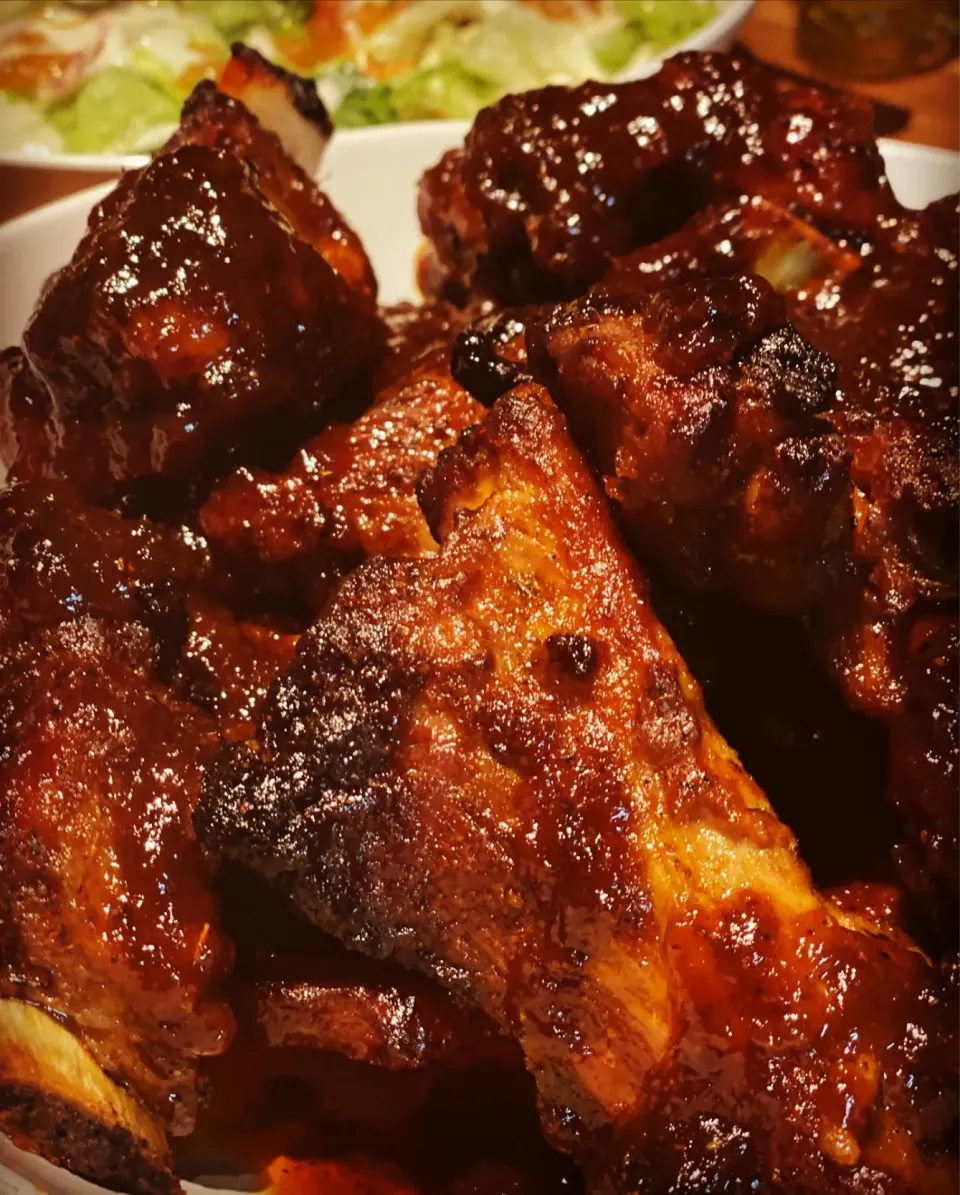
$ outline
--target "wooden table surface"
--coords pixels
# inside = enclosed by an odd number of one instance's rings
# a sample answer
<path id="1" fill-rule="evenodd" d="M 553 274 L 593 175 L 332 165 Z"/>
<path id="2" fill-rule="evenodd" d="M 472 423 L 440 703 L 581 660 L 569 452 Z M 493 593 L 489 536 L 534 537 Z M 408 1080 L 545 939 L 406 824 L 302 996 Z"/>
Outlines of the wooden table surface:
<path id="1" fill-rule="evenodd" d="M 894 135 L 902 139 L 955 149 L 960 148 L 960 60 L 955 60 L 940 69 L 888 83 L 852 84 L 849 88 L 908 110 L 909 119 L 905 127 Z M 111 174 L 82 171 L 61 171 L 36 168 L 0 167 L 0 222 L 75 191 L 109 179 Z M 794 43 L 797 8 L 795 0 L 759 0 L 741 30 L 741 40 L 756 57 L 805 75 L 816 74 L 797 54 Z"/>

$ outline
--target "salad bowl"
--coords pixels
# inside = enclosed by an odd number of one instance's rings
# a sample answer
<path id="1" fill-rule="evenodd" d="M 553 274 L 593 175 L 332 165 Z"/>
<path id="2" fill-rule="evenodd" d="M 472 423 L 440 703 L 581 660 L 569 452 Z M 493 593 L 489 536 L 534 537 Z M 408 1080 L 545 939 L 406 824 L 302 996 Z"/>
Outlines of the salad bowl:
<path id="1" fill-rule="evenodd" d="M 226 58 L 230 41 L 237 39 L 315 79 L 320 94 L 340 128 L 448 117 L 467 118 L 503 93 L 594 77 L 624 80 L 652 75 L 665 57 L 686 50 L 729 49 L 755 0 L 559 0 L 558 11 L 542 0 L 424 0 L 398 6 L 399 16 L 357 34 L 357 26 L 372 20 L 363 13 L 389 8 L 378 0 L 206 0 L 156 0 L 152 2 L 65 0 L 39 8 L 30 0 L 7 0 L 0 7 L 0 164 L 112 172 L 141 164 L 176 126 L 181 103 L 195 80 L 215 74 Z M 314 24 L 334 9 L 359 14 L 350 26 L 352 41 L 330 61 L 308 61 L 297 14 L 312 9 Z M 324 40 L 324 55 L 342 34 L 328 25 L 310 34 Z M 554 20 L 543 13 L 568 10 L 583 19 Z M 43 58 L 49 59 L 50 78 L 34 77 Z"/>

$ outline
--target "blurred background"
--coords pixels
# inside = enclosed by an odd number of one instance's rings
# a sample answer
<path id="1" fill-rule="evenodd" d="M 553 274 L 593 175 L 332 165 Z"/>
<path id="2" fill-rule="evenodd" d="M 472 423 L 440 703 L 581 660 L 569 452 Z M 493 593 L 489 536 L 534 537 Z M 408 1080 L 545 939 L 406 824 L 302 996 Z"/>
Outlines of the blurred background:
<path id="1" fill-rule="evenodd" d="M 735 30 L 736 45 L 797 80 L 823 82 L 868 96 L 874 103 L 877 134 L 954 150 L 960 147 L 960 64 L 957 57 L 960 0 L 757 0 L 751 7 L 746 0 L 671 0 L 674 21 L 687 22 L 694 5 L 708 2 L 722 11 L 725 4 L 736 3 L 747 15 Z M 108 179 L 111 174 L 89 170 L 0 164 L 0 222 L 69 193 Z M 606 0 L 524 0 L 541 11 L 557 15 L 563 5 L 600 3 Z M 315 21 L 328 20 L 341 0 L 312 0 Z M 612 0 L 623 9 L 643 16 L 653 0 Z M 194 12 L 211 13 L 220 0 L 190 0 Z M 4 91 L 2 66 L 13 60 L 4 56 L 4 25 L 0 22 L 0 96 Z M 8 15 L 24 0 L 0 0 L 0 19 Z M 402 0 L 408 13 L 417 5 L 439 4 L 441 0 Z M 9 118 L 10 107 L 0 109 L 0 121 Z"/>

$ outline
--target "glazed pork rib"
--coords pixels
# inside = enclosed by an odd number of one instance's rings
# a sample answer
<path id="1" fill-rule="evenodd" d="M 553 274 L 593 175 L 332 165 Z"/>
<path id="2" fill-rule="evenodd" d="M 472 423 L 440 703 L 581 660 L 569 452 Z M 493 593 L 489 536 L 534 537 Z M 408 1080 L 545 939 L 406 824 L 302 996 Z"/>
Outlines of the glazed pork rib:
<path id="1" fill-rule="evenodd" d="M 420 968 L 517 1037 L 537 1081 L 546 1133 L 581 1162 L 593 1191 L 747 1189 L 752 1183 L 787 1192 L 945 1192 L 953 1181 L 943 1092 L 953 1084 L 952 1017 L 934 971 L 917 949 L 865 916 L 845 912 L 815 891 L 792 840 L 706 715 L 698 688 L 651 610 L 646 588 L 558 414 L 542 390 L 526 385 L 499 400 L 484 423 L 466 434 L 421 487 L 421 503 L 441 549 L 421 561 L 371 561 L 345 581 L 267 700 L 258 743 L 235 746 L 209 771 L 195 821 L 204 843 L 272 879 L 307 916 L 354 947 Z"/>
<path id="2" fill-rule="evenodd" d="M 4 652 L 0 675 L 0 1006 L 0 1123 L 53 1159 L 96 1181 L 109 1180 L 133 1191 L 175 1191 L 164 1132 L 189 1133 L 196 1113 L 196 1060 L 223 1051 L 230 1040 L 232 1017 L 210 992 L 229 960 L 209 882 L 209 873 L 190 821 L 204 766 L 217 749 L 215 727 L 198 709 L 173 700 L 152 674 L 152 649 L 133 625 L 123 629 L 83 617 L 37 634 Z"/>
<path id="3" fill-rule="evenodd" d="M 213 990 L 229 966 L 230 951 L 221 931 L 207 863 L 192 831 L 192 813 L 204 766 L 219 749 L 215 723 L 194 706 L 176 699 L 160 678 L 178 652 L 187 592 L 204 577 L 207 563 L 202 547 L 172 530 L 83 505 L 69 483 L 35 483 L 10 485 L 0 496 L 0 1121 L 20 1142 L 85 1176 L 129 1191 L 176 1191 L 165 1135 L 190 1132 L 197 1112 L 197 1060 L 225 1050 L 233 1030 L 230 1011 Z"/>
<path id="4" fill-rule="evenodd" d="M 0 498 L 1 593 L 6 651 L 0 686 L 6 800 L 0 807 L 0 907 L 10 936 L 0 951 L 0 1033 L 10 1065 L 0 1070 L 4 1126 L 23 1142 L 83 1174 L 130 1189 L 175 1190 L 164 1130 L 188 1131 L 194 1114 L 196 1057 L 225 1048 L 231 1022 L 224 1006 L 206 1003 L 207 989 L 226 967 L 228 951 L 218 934 L 209 875 L 189 830 L 202 767 L 218 749 L 213 715 L 226 739 L 247 738 L 269 682 L 291 659 L 297 636 L 236 617 L 219 599 L 225 586 L 200 537 L 88 505 L 67 482 L 14 483 Z M 416 554 L 436 547 L 413 494 L 420 475 L 483 409 L 451 380 L 443 350 L 431 352 L 380 396 L 380 403 L 356 424 L 330 427 L 308 459 L 325 463 L 300 477 L 305 494 L 316 483 L 314 535 L 302 519 L 305 498 L 289 479 L 277 478 L 262 524 L 300 553 L 305 578 L 325 556 L 354 561 L 381 546 Z M 271 1042 L 331 1050 L 392 1067 L 413 1067 L 471 1048 L 483 1036 L 427 982 L 379 975 L 376 967 L 304 967 L 302 960 L 278 958 L 256 983 L 257 1018 Z M 59 876 L 80 893 L 91 858 L 107 858 L 129 840 L 112 869 L 118 904 L 156 910 L 156 889 L 170 892 L 167 915 L 119 929 L 82 897 L 53 896 Z M 133 841 L 140 825 L 159 854 L 156 875 Z M 237 523 L 250 512 L 249 501 L 228 506 Z M 181 956 L 196 949 L 198 932 L 206 944 L 191 964 Z M 156 965 L 142 967 L 130 955 L 147 952 Z M 265 942 L 278 932 L 275 919 L 265 930 Z M 87 882 L 94 905 L 104 893 Z M 57 1124 L 70 1125 L 69 1137 L 56 1136 Z M 173 691 L 157 682 L 158 663 Z"/>
<path id="5" fill-rule="evenodd" d="M 308 155 L 317 162 L 312 166 L 303 165 L 296 151 L 301 139 L 299 135 L 290 136 L 281 122 L 265 120 L 262 114 L 261 94 L 282 93 L 286 112 L 296 110 L 283 79 L 271 86 L 276 71 L 253 51 L 238 46 L 218 86 L 209 81 L 198 84 L 184 105 L 179 128 L 161 152 L 168 152 L 188 144 L 224 150 L 247 162 L 254 170 L 258 188 L 288 221 L 301 239 L 311 244 L 355 292 L 374 298 L 378 284 L 360 239 L 312 179 L 322 152 Z M 262 88 L 252 85 L 257 78 L 266 80 Z M 251 99 L 251 86 L 257 95 Z M 326 136 L 333 132 L 327 125 Z"/>
<path id="6" fill-rule="evenodd" d="M 621 275 L 568 305 L 538 310 L 526 323 L 526 341 L 533 371 L 548 382 L 634 538 L 642 558 L 683 584 L 731 591 L 761 606 L 801 611 L 835 591 L 849 566 L 851 510 L 847 445 L 821 416 L 834 400 L 837 370 L 830 358 L 803 339 L 788 322 L 784 303 L 761 278 L 752 275 L 709 278 L 652 291 L 644 277 Z"/>
<path id="7" fill-rule="evenodd" d="M 278 138 L 288 157 L 310 178 L 316 174 L 333 133 L 332 122 L 312 80 L 291 73 L 271 62 L 254 49 L 238 42 L 231 45 L 231 57 L 220 76 L 217 87 L 220 92 L 237 100 L 251 113 L 262 128 Z"/>
<path id="8" fill-rule="evenodd" d="M 376 279 L 357 236 L 271 131 L 242 102 L 206 83 L 198 86 L 184 107 L 180 128 L 146 168 L 127 174 L 91 215 L 87 231 L 70 263 L 49 281 L 23 336 L 25 358 L 8 355 L 0 369 L 0 459 L 20 478 L 67 475 L 97 497 L 150 476 L 189 480 L 200 471 L 216 472 L 229 457 L 258 459 L 280 440 L 287 456 L 301 436 L 322 427 L 328 407 L 354 387 L 362 391 L 385 346 L 386 331 L 375 309 Z M 251 55 L 241 50 L 234 65 L 238 72 Z M 234 78 L 236 94 L 250 92 Z M 288 82 L 276 86 L 286 96 Z"/>
<path id="9" fill-rule="evenodd" d="M 479 291 L 513 304 L 573 296 L 602 275 L 610 259 L 663 236 L 708 203 L 757 196 L 806 219 L 821 231 L 857 235 L 894 203 L 874 139 L 871 105 L 860 98 L 789 83 L 756 62 L 730 55 L 688 53 L 672 57 L 652 78 L 621 84 L 589 82 L 575 88 L 551 87 L 506 97 L 478 114 L 461 150 L 448 152 L 422 179 L 419 202 L 420 223 L 431 247 L 428 292 L 456 298 Z"/>
<path id="10" fill-rule="evenodd" d="M 229 437 L 268 415 L 309 416 L 322 408 L 377 350 L 379 321 L 363 297 L 355 295 L 312 245 L 302 240 L 259 190 L 252 172 L 242 160 L 223 150 L 187 145 L 157 158 L 131 183 L 121 184 L 122 195 L 88 235 L 70 264 L 53 279 L 24 332 L 24 346 L 31 364 L 50 392 L 65 446 L 95 423 L 100 436 L 101 469 L 105 484 L 156 474 L 188 476 Z"/>

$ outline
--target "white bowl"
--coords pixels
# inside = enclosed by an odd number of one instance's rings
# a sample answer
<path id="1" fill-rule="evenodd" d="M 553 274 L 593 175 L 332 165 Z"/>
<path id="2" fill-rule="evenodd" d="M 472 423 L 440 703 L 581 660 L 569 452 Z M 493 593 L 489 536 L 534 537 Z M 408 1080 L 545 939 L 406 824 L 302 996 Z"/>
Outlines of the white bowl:
<path id="1" fill-rule="evenodd" d="M 322 169 L 321 182 L 363 239 L 378 275 L 384 302 L 415 297 L 414 257 L 420 238 L 415 209 L 416 186 L 421 173 L 435 162 L 444 151 L 459 144 L 468 126 L 463 122 L 438 122 L 380 127 L 341 133 L 333 140 Z M 17 340 L 47 274 L 67 262 L 83 232 L 90 208 L 111 189 L 109 184 L 75 194 L 0 227 L 0 348 Z M 917 208 L 960 188 L 960 155 L 901 142 L 880 141 L 892 185 L 902 201 Z M 0 1195 L 90 1195 L 101 1190 L 19 1150 L 0 1136 Z M 185 1183 L 185 1190 L 198 1193 L 209 1189 Z"/>
<path id="2" fill-rule="evenodd" d="M 617 77 L 622 81 L 649 76 L 657 71 L 664 58 L 683 51 L 704 50 L 726 50 L 732 46 L 738 29 L 749 14 L 756 0 L 719 0 L 720 10 L 717 15 L 688 38 L 669 48 L 662 54 L 634 64 Z M 47 153 L 40 149 L 29 151 L 0 151 L 0 165 L 19 165 L 83 171 L 119 171 L 142 165 L 150 155 Z"/>

